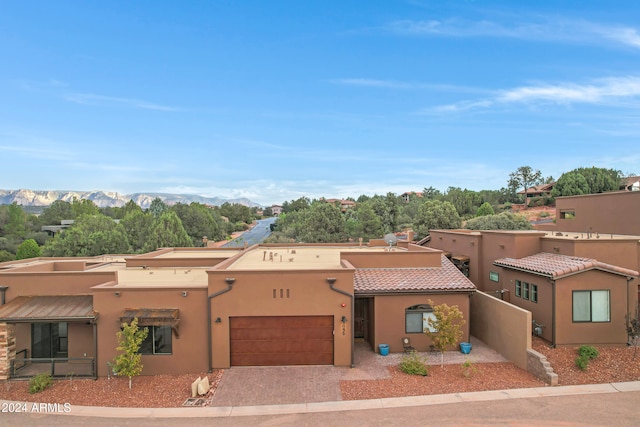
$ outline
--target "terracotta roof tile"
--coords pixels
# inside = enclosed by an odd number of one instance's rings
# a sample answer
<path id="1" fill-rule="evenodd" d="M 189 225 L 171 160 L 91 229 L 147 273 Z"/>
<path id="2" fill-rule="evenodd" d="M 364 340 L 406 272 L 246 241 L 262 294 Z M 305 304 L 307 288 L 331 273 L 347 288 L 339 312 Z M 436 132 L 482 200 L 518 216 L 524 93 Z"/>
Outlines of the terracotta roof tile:
<path id="1" fill-rule="evenodd" d="M 561 255 L 548 253 L 539 253 L 531 256 L 518 259 L 508 258 L 504 258 L 494 261 L 494 265 L 506 268 L 510 268 L 522 270 L 537 274 L 554 278 L 559 278 L 564 276 L 594 269 L 596 269 L 627 276 L 638 276 L 638 272 L 609 264 L 600 262 L 594 259 Z"/>
<path id="2" fill-rule="evenodd" d="M 355 294 L 362 293 L 420 292 L 425 291 L 476 291 L 475 285 L 456 268 L 443 254 L 441 260 L 441 267 L 409 268 L 366 268 L 356 269 L 355 273 L 354 290 Z"/>

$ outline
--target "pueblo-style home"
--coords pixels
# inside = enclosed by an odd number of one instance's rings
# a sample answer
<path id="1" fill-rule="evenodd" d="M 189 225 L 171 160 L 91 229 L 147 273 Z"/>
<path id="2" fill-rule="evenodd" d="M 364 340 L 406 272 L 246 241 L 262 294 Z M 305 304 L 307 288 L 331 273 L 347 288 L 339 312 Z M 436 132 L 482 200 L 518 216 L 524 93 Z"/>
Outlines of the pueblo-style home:
<path id="1" fill-rule="evenodd" d="M 638 282 L 638 272 L 640 265 L 640 237 L 627 235 L 565 232 L 523 231 L 510 231 L 432 230 L 429 246 L 446 252 L 459 269 L 475 283 L 479 290 L 531 312 L 532 332 L 556 346 L 588 344 L 609 345 L 626 345 L 629 341 L 626 326 L 626 319 L 635 315 L 640 289 Z"/>
<path id="2" fill-rule="evenodd" d="M 203 372 L 218 368 L 247 365 L 255 366 L 324 364 L 342 366 L 354 366 L 354 340 L 365 340 L 375 349 L 382 343 L 389 344 L 391 351 L 402 351 L 402 337 L 409 336 L 416 349 L 427 349 L 430 343 L 424 329 L 432 308 L 428 303 L 458 305 L 466 320 L 463 340 L 469 340 L 469 300 L 477 288 L 440 251 L 403 242 L 392 248 L 381 240 L 364 245 L 343 244 L 321 245 L 256 245 L 246 249 L 168 248 L 137 256 L 109 255 L 92 258 L 39 258 L 0 264 L 0 379 L 26 377 L 44 371 L 57 376 L 67 375 L 96 377 L 112 375 L 110 363 L 116 355 L 116 335 L 122 324 L 135 318 L 150 331 L 141 349 L 145 375 Z"/>

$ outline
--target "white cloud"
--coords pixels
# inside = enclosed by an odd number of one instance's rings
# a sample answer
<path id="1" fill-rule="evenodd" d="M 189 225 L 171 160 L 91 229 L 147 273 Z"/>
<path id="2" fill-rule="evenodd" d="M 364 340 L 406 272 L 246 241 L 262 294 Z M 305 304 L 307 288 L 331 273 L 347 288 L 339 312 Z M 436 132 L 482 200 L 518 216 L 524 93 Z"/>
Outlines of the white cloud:
<path id="1" fill-rule="evenodd" d="M 513 38 L 522 40 L 545 41 L 561 41 L 575 43 L 601 43 L 605 41 L 610 41 L 640 49 L 640 35 L 637 29 L 621 25 L 609 25 L 594 23 L 582 20 L 570 20 L 551 17 L 544 17 L 530 20 L 532 22 L 516 22 L 512 24 L 507 24 L 486 20 L 474 21 L 458 19 L 434 20 L 399 20 L 388 23 L 383 27 L 386 31 L 400 35 L 409 36 L 473 37 Z"/>
<path id="2" fill-rule="evenodd" d="M 564 104 L 590 104 L 623 106 L 626 101 L 628 105 L 636 107 L 636 102 L 628 104 L 629 100 L 635 102 L 640 95 L 640 76 L 628 76 L 626 77 L 613 77 L 594 80 L 589 83 L 580 84 L 574 83 L 541 84 L 524 86 L 498 91 L 491 98 L 479 100 L 465 100 L 457 103 L 438 106 L 420 111 L 419 114 L 452 113 L 481 109 L 501 105 L 518 103 L 529 104 L 543 104 L 547 103 Z"/>
<path id="3" fill-rule="evenodd" d="M 126 98 L 106 96 L 87 93 L 69 93 L 62 96 L 68 101 L 74 102 L 79 104 L 88 105 L 125 106 L 123 107 L 142 109 L 171 112 L 180 111 L 185 111 L 182 108 L 157 104 L 146 101 L 133 98 Z"/>

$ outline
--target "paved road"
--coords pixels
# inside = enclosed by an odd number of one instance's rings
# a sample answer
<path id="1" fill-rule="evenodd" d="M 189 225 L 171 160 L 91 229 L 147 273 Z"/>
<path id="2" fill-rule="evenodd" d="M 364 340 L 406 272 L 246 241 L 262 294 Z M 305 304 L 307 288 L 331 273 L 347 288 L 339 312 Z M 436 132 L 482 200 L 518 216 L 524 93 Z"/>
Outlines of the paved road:
<path id="1" fill-rule="evenodd" d="M 619 393 L 605 393 L 466 402 L 437 405 L 311 413 L 256 416 L 237 416 L 218 418 L 124 418 L 107 418 L 60 415 L 0 413 L 0 425 L 15 426 L 126 426 L 138 426 L 142 423 L 157 426 L 252 426 L 256 427 L 265 426 L 385 426 L 491 426 L 501 425 L 522 427 L 537 426 L 565 427 L 582 426 L 611 426 L 622 427 L 639 425 L 637 404 L 640 400 L 640 391 Z"/>
<path id="2" fill-rule="evenodd" d="M 251 229 L 245 232 L 238 238 L 227 243 L 222 246 L 226 248 L 243 247 L 246 243 L 249 247 L 254 244 L 260 243 L 266 239 L 271 233 L 270 225 L 276 221 L 277 217 L 272 217 L 262 220 L 258 220 L 256 225 Z"/>

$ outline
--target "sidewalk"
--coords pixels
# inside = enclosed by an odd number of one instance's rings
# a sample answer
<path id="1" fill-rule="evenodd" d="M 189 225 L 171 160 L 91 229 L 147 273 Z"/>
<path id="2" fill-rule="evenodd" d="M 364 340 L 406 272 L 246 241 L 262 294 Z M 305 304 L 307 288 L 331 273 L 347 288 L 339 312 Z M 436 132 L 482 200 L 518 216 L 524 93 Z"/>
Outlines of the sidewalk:
<path id="1" fill-rule="evenodd" d="M 180 408 L 113 408 L 72 406 L 70 413 L 63 413 L 59 415 L 67 415 L 88 417 L 121 418 L 214 418 L 226 417 L 316 413 L 325 412 L 379 409 L 437 405 L 459 403 L 545 397 L 611 393 L 632 392 L 640 391 L 640 381 L 620 383 L 532 388 L 422 396 L 351 401 L 318 402 L 280 405 L 208 407 Z M 0 405 L 4 405 L 6 401 L 0 401 Z"/>

